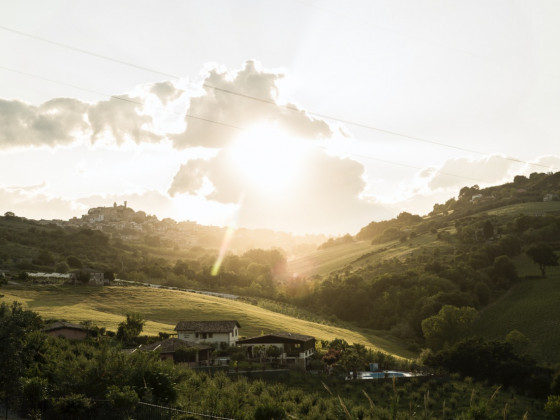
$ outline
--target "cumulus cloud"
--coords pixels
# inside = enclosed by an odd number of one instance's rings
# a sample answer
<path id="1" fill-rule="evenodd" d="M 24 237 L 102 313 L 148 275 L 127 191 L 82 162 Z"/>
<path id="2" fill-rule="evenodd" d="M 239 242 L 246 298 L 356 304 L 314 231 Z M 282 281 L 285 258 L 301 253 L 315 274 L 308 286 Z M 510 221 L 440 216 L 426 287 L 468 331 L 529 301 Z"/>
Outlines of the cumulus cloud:
<path id="1" fill-rule="evenodd" d="M 528 174 L 535 172 L 556 172 L 560 170 L 560 156 L 554 155 L 548 155 L 546 156 L 542 156 L 538 158 L 531 162 L 528 162 L 521 173 Z"/>
<path id="2" fill-rule="evenodd" d="M 427 186 L 431 189 L 447 189 L 476 184 L 481 185 L 490 185 L 509 181 L 513 172 L 518 169 L 518 164 L 512 159 L 505 157 L 496 155 L 492 155 L 478 159 L 460 158 L 447 160 L 440 168 L 434 169 L 427 169 L 423 171 L 423 175 L 431 177 Z"/>
<path id="3" fill-rule="evenodd" d="M 363 165 L 355 160 L 328 155 L 322 148 L 316 146 L 315 140 L 332 138 L 334 133 L 325 121 L 312 118 L 306 112 L 291 105 L 279 106 L 274 105 L 279 93 L 277 83 L 282 74 L 260 70 L 254 62 L 248 61 L 242 70 L 232 73 L 212 69 L 204 82 L 205 94 L 191 99 L 187 114 L 204 119 L 186 118 L 186 128 L 184 132 L 171 137 L 177 149 L 198 146 L 216 149 L 218 154 L 208 159 L 192 159 L 181 166 L 175 176 L 168 191 L 172 196 L 187 194 L 202 196 L 208 200 L 224 204 L 240 203 L 238 224 L 247 227 L 265 227 L 302 232 L 355 232 L 373 219 L 392 216 L 395 211 L 372 200 L 366 200 L 359 198 L 365 187 Z M 236 141 L 245 134 L 247 130 L 236 130 L 226 125 L 243 128 L 250 128 L 256 125 L 273 126 L 284 133 L 289 138 L 297 138 L 305 150 L 299 163 L 302 169 L 286 188 L 263 190 L 261 181 L 259 189 L 255 184 L 258 173 L 252 178 L 243 175 L 232 157 L 235 153 Z M 279 139 L 267 136 L 265 132 L 258 140 L 275 148 Z M 227 92 L 236 92 L 261 99 L 265 102 L 252 100 L 244 96 L 234 95 Z M 260 159 L 257 152 L 253 159 Z M 285 166 L 290 166 L 292 162 L 287 161 Z M 205 120 L 223 123 L 217 124 Z"/>
<path id="4" fill-rule="evenodd" d="M 88 118 L 91 125 L 92 133 L 91 139 L 92 143 L 106 136 L 113 140 L 118 144 L 121 144 L 128 140 L 132 140 L 136 143 L 147 142 L 155 142 L 161 140 L 161 137 L 155 134 L 152 130 L 153 121 L 151 115 L 141 114 L 143 104 L 140 99 L 124 95 L 117 97 L 112 97 L 106 101 L 102 101 L 90 107 L 88 114 Z"/>
<path id="5" fill-rule="evenodd" d="M 238 128 L 247 128 L 256 123 L 277 124 L 292 135 L 300 137 L 311 138 L 329 137 L 332 133 L 328 123 L 313 118 L 293 104 L 286 104 L 282 106 L 276 106 L 278 88 L 276 83 L 283 75 L 260 70 L 253 61 L 247 61 L 244 68 L 233 75 L 227 72 L 214 69 L 210 71 L 204 83 L 205 94 L 191 99 L 185 120 L 187 124 L 185 132 L 172 136 L 176 147 L 181 148 L 197 146 L 216 148 L 227 146 L 239 132 Z"/>
<path id="6" fill-rule="evenodd" d="M 175 176 L 169 189 L 169 194 L 174 195 L 180 193 L 187 193 L 193 195 L 198 195 L 199 191 L 204 186 L 204 180 L 207 176 L 210 165 L 208 161 L 203 159 L 193 159 L 181 166 L 179 170 Z"/>
<path id="7" fill-rule="evenodd" d="M 356 233 L 359 229 L 372 220 L 389 216 L 392 212 L 382 205 L 362 200 L 358 197 L 366 184 L 362 178 L 364 167 L 356 161 L 330 156 L 319 150 L 311 155 L 305 164 L 305 173 L 294 187 L 275 199 L 264 200 L 255 195 L 246 196 L 240 211 L 240 225 L 256 227 L 256 223 L 262 223 L 266 226 L 274 226 L 282 230 L 306 232 Z"/>
<path id="8" fill-rule="evenodd" d="M 343 159 L 329 155 L 317 148 L 307 155 L 304 164 L 305 170 L 294 184 L 275 195 L 263 195 L 262 191 L 256 190 L 250 180 L 244 180 L 237 176 L 226 151 L 222 151 L 215 157 L 208 160 L 193 160 L 181 166 L 169 190 L 170 194 L 200 194 L 206 180 L 211 184 L 214 188 L 203 195 L 208 199 L 223 203 L 237 203 L 243 196 L 238 223 L 243 227 L 267 227 L 282 230 L 304 232 L 356 232 L 374 218 L 391 216 L 393 211 L 385 206 L 372 202 L 363 201 L 358 197 L 366 185 L 363 179 L 364 169 L 361 163 L 348 159 Z"/>
<path id="9" fill-rule="evenodd" d="M 33 106 L 17 100 L 10 101 L 0 99 L 0 148 L 48 145 L 49 146 L 66 145 L 74 141 L 77 134 L 88 130 L 88 125 L 84 118 L 88 105 L 77 100 L 66 98 L 57 98 L 38 106 Z"/>
<path id="10" fill-rule="evenodd" d="M 46 194 L 40 193 L 33 189 L 23 188 L 0 188 L 0 213 L 3 214 L 8 211 L 14 212 L 16 215 L 34 219 L 67 219 L 75 216 L 87 212 L 87 207 L 73 201 L 58 197 L 52 197 Z"/>
<path id="11" fill-rule="evenodd" d="M 179 98 L 185 91 L 176 88 L 174 84 L 168 81 L 162 82 L 153 84 L 149 90 L 150 93 L 152 93 L 158 97 L 162 104 L 166 105 L 171 102 Z"/>

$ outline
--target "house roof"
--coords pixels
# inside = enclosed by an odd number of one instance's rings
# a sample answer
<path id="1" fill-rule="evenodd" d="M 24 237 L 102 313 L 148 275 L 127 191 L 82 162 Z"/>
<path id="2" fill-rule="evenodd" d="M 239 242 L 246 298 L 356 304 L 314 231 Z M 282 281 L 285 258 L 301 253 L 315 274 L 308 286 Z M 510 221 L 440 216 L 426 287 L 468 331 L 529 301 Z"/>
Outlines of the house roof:
<path id="1" fill-rule="evenodd" d="M 82 325 L 70 323 L 62 321 L 57 321 L 44 328 L 43 329 L 44 332 L 52 331 L 65 328 L 70 329 L 74 329 L 78 330 L 87 331 L 86 327 Z"/>
<path id="2" fill-rule="evenodd" d="M 311 336 L 293 333 L 285 332 L 277 332 L 269 334 L 263 335 L 240 340 L 237 341 L 238 344 L 249 343 L 262 343 L 285 342 L 297 342 L 304 343 L 310 341 L 315 340 L 315 338 Z"/>
<path id="3" fill-rule="evenodd" d="M 180 348 L 194 348 L 200 350 L 205 350 L 213 348 L 209 346 L 202 345 L 177 338 L 170 338 L 165 340 L 156 342 L 148 345 L 142 346 L 139 350 L 148 351 L 152 351 L 156 350 L 162 353 L 172 353 L 176 350 Z"/>
<path id="4" fill-rule="evenodd" d="M 230 332 L 234 330 L 235 326 L 237 326 L 237 328 L 241 328 L 240 324 L 235 320 L 223 320 L 221 321 L 182 321 L 178 322 L 174 330 L 179 331 L 188 331 L 213 333 Z"/>

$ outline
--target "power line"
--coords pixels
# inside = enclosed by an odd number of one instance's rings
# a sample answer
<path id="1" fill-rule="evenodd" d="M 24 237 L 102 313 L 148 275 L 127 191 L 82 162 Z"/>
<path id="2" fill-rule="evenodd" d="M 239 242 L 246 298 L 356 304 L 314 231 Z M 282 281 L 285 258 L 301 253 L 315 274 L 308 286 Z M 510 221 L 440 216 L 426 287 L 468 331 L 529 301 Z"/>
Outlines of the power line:
<path id="1" fill-rule="evenodd" d="M 426 169 L 425 168 L 393 161 L 386 160 L 362 154 L 355 153 L 349 152 L 345 152 L 345 154 L 352 156 L 379 162 L 413 169 L 418 170 Z M 489 182 L 476 178 L 462 175 L 454 174 L 448 172 L 438 171 L 438 173 L 447 176 L 465 179 L 482 183 L 487 183 Z M 328 150 L 325 146 L 323 149 Z"/>
<path id="2" fill-rule="evenodd" d="M 137 100 L 120 96 L 112 95 L 99 91 L 60 81 L 52 79 L 26 72 L 3 66 L 0 66 L 0 69 L 39 79 L 53 83 L 70 87 L 87 92 L 114 99 L 139 105 L 144 106 L 144 102 Z M 185 114 L 179 114 L 190 118 L 235 129 L 240 130 L 248 130 L 245 128 L 234 125 L 201 117 L 187 113 Z"/>
<path id="3" fill-rule="evenodd" d="M 376 127 L 372 125 L 340 118 L 326 114 L 316 112 L 309 110 L 302 110 L 291 104 L 279 104 L 272 100 L 261 98 L 208 84 L 203 82 L 203 87 L 255 101 L 297 112 L 305 112 L 310 115 L 356 127 L 370 130 L 393 136 L 405 138 L 411 140 L 484 156 L 488 154 L 487 153 L 411 135 L 406 134 L 391 130 Z M 147 67 L 138 65 L 122 60 L 100 54 L 31 34 L 0 25 L 0 29 L 51 44 L 98 58 L 116 63 L 133 68 L 176 79 L 181 79 L 176 75 Z M 499 158 L 513 162 L 553 170 L 556 168 L 545 165 L 502 156 L 498 155 Z M 186 116 L 192 118 L 237 129 L 244 129 L 237 126 L 187 114 Z M 31 76 L 73 87 L 78 89 L 95 93 L 100 93 L 91 90 L 62 82 L 55 81 L 38 76 Z M 101 93 L 104 96 L 127 101 L 134 102 L 117 96 Z M 30 74 L 11 69 L 0 67 L 10 71 L 14 71 L 23 74 L 30 75 Z"/>
<path id="4" fill-rule="evenodd" d="M 4 66 L 0 66 L 1 69 L 46 81 L 71 87 L 77 89 L 107 97 L 118 100 L 145 106 L 144 102 L 137 100 L 109 94 L 60 81 L 10 68 Z M 423 168 L 416 166 L 388 160 L 386 160 L 363 154 L 355 153 L 346 151 L 345 154 L 351 156 L 370 160 L 392 165 L 397 166 L 405 167 L 417 170 L 422 170 Z M 189 118 L 242 131 L 248 131 L 248 128 L 211 119 L 193 115 L 188 113 L 182 114 L 174 113 Z M 481 179 L 440 171 L 437 173 L 444 175 L 474 181 L 481 183 L 489 183 Z M 254 98 L 242 94 L 239 96 L 245 96 L 249 98 L 263 101 L 268 103 L 269 101 L 258 98 Z M 320 146 L 323 150 L 328 151 L 327 146 Z M 519 160 L 509 159 L 522 163 L 527 163 Z M 224 88 L 219 90 L 227 91 Z M 507 159 L 499 155 L 498 157 Z M 540 166 L 545 165 L 533 164 Z"/>
<path id="5" fill-rule="evenodd" d="M 93 52 L 86 50 L 67 44 L 55 41 L 42 37 L 17 30 L 1 25 L 0 24 L 0 29 L 37 40 L 54 45 L 81 53 L 130 67 L 165 76 L 179 79 L 179 77 L 175 75 L 150 68 L 138 65 L 118 59 Z"/>

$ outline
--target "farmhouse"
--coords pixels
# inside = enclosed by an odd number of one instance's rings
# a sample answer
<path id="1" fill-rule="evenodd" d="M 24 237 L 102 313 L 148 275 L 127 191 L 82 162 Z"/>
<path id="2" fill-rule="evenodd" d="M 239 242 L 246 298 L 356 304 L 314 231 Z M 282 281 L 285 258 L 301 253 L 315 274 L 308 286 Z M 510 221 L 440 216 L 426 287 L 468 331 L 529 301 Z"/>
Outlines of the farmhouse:
<path id="1" fill-rule="evenodd" d="M 241 340 L 237 342 L 237 346 L 245 347 L 249 356 L 254 357 L 258 356 L 259 349 L 275 346 L 280 350 L 280 354 L 279 358 L 282 362 L 299 365 L 300 367 L 305 368 L 309 357 L 315 353 L 315 341 L 314 337 L 310 336 L 286 332 L 277 332 L 269 334 Z"/>
<path id="2" fill-rule="evenodd" d="M 162 360 L 171 360 L 177 363 L 185 363 L 192 366 L 208 365 L 210 360 L 210 354 L 213 349 L 209 346 L 193 343 L 177 338 L 170 338 L 168 339 L 140 347 L 139 350 L 144 351 L 154 351 L 158 352 Z"/>
<path id="3" fill-rule="evenodd" d="M 179 321 L 175 328 L 180 339 L 196 343 L 215 343 L 224 346 L 233 346 L 238 341 L 240 324 L 234 320 L 225 320 L 223 321 Z"/>
<path id="4" fill-rule="evenodd" d="M 81 325 L 65 322 L 59 321 L 54 323 L 43 329 L 43 332 L 51 336 L 56 337 L 64 337 L 71 340 L 84 340 L 87 336 L 87 328 Z"/>

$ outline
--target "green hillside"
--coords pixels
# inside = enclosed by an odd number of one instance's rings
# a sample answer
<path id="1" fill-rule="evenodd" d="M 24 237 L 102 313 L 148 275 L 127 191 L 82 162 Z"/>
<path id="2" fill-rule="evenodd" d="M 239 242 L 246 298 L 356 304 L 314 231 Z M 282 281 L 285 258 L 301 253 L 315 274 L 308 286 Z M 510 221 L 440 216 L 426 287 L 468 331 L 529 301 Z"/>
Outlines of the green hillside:
<path id="1" fill-rule="evenodd" d="M 310 276 L 316 274 L 324 275 L 341 268 L 345 267 L 353 261 L 365 254 L 383 248 L 380 246 L 372 246 L 369 241 L 358 241 L 336 246 L 330 248 L 317 250 L 307 255 L 293 259 L 288 261 L 288 269 L 290 273 L 295 273 L 302 276 Z"/>
<path id="2" fill-rule="evenodd" d="M 316 339 L 329 340 L 340 337 L 350 343 L 359 343 L 371 348 L 387 352 L 399 357 L 412 358 L 413 354 L 403 349 L 399 343 L 367 329 L 348 329 L 302 320 L 267 310 L 247 303 L 199 294 L 178 291 L 140 287 L 39 286 L 35 287 L 10 285 L 2 288 L 3 301 L 10 302 L 14 300 L 22 302 L 27 308 L 37 312 L 45 318 L 64 319 L 71 322 L 92 321 L 93 324 L 113 330 L 124 320 L 126 313 L 138 312 L 147 320 L 144 333 L 155 335 L 159 332 L 173 332 L 173 328 L 179 320 L 211 320 L 236 319 L 242 325 L 241 334 L 248 337 L 275 331 L 286 331 L 314 336 Z"/>
<path id="3" fill-rule="evenodd" d="M 288 272 L 302 276 L 327 275 L 333 272 L 341 272 L 355 269 L 364 266 L 378 263 L 385 260 L 398 259 L 405 259 L 411 255 L 433 253 L 434 248 L 444 253 L 448 252 L 452 247 L 449 243 L 439 240 L 436 233 L 426 232 L 404 242 L 394 240 L 378 244 L 373 244 L 369 241 L 358 241 L 329 248 L 317 250 L 305 256 L 288 261 Z M 453 231 L 452 228 L 441 230 Z"/>
<path id="4" fill-rule="evenodd" d="M 481 311 L 479 320 L 475 325 L 475 332 L 484 337 L 497 340 L 503 340 L 510 331 L 517 330 L 526 336 L 530 342 L 526 351 L 538 360 L 554 363 L 560 363 L 560 333 L 560 309 L 558 305 L 560 301 L 560 271 L 556 269 L 550 272 L 546 278 L 532 278 L 523 280 L 514 286 L 500 299 Z"/>
<path id="5" fill-rule="evenodd" d="M 560 213 L 560 201 L 551 201 L 547 202 L 533 202 L 519 203 L 498 208 L 487 211 L 488 215 L 497 216 L 513 216 L 521 214 L 533 215 L 538 214 L 556 214 Z"/>

